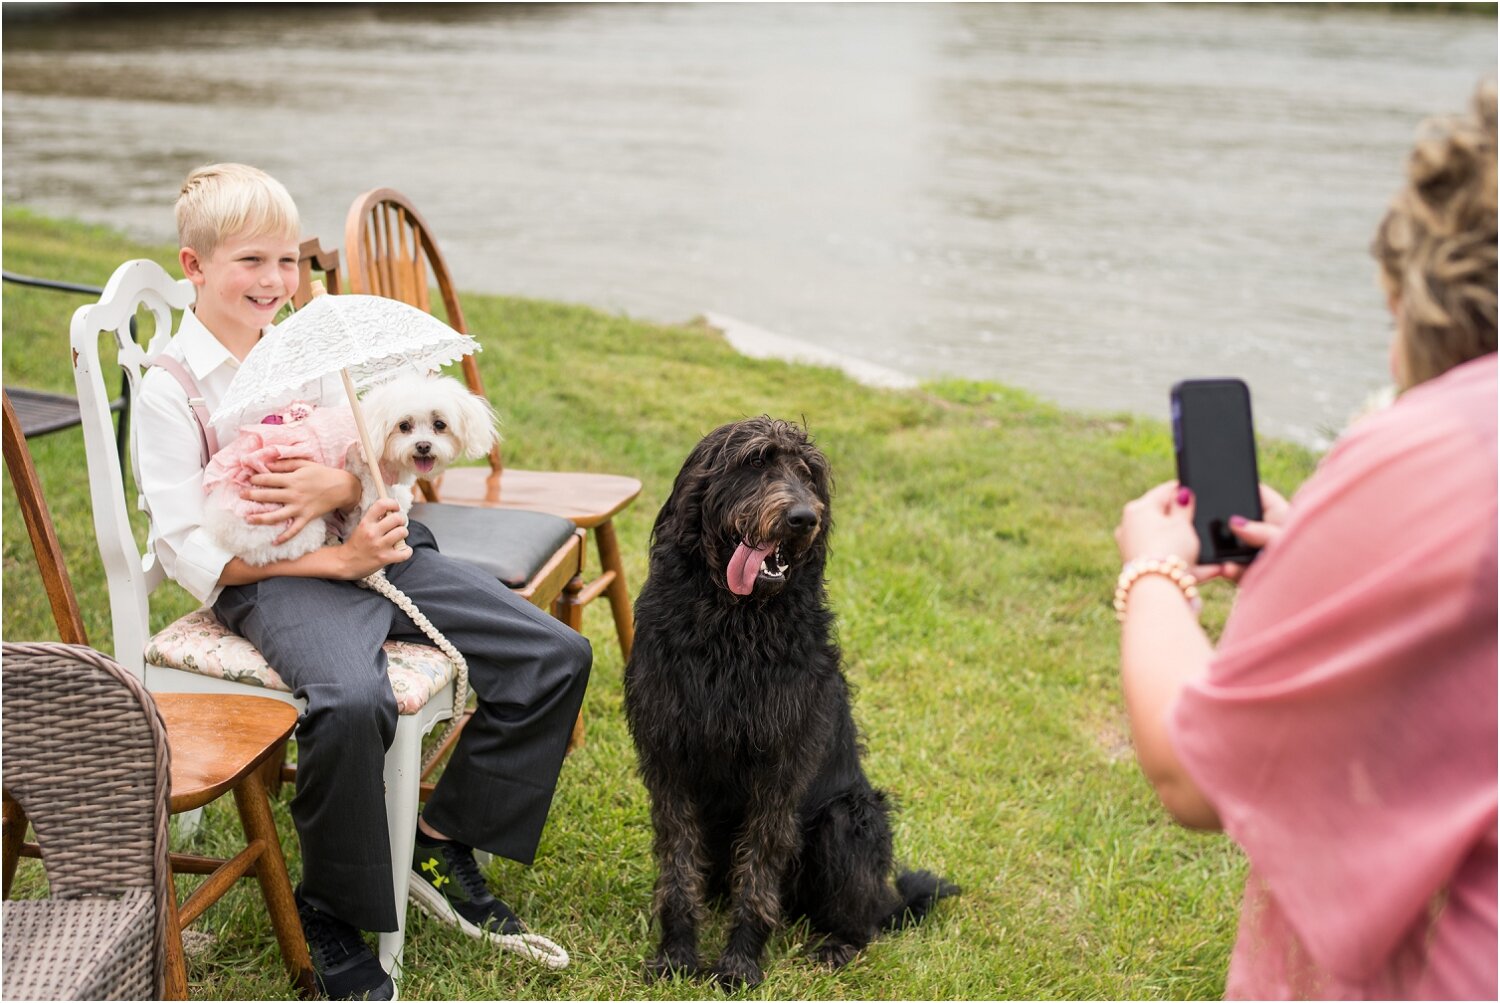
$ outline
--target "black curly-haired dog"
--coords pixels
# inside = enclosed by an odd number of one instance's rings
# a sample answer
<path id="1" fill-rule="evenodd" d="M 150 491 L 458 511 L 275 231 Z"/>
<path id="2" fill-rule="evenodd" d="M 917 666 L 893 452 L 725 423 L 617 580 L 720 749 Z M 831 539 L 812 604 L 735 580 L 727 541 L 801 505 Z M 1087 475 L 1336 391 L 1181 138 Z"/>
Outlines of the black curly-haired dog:
<path id="1" fill-rule="evenodd" d="M 726 946 L 710 973 L 725 989 L 760 983 L 762 947 L 782 915 L 805 915 L 824 936 L 817 957 L 834 966 L 845 964 L 879 932 L 915 921 L 956 887 L 924 871 L 892 875 L 891 805 L 865 776 L 823 580 L 830 524 L 830 475 L 827 460 L 799 425 L 763 416 L 719 427 L 703 439 L 688 457 L 653 527 L 649 577 L 636 603 L 636 636 L 624 680 L 625 707 L 651 804 L 658 869 L 654 910 L 662 931 L 659 951 L 648 965 L 648 977 L 699 972 L 698 932 L 706 899 L 727 894 L 733 920 Z"/>

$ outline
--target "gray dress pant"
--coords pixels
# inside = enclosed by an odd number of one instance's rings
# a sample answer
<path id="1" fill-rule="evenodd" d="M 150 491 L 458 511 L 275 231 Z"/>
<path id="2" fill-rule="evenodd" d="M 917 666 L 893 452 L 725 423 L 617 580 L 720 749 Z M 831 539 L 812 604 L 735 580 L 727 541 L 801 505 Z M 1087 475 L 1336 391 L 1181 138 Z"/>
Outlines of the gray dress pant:
<path id="1" fill-rule="evenodd" d="M 299 719 L 297 783 L 291 810 L 302 848 L 304 900 L 366 931 L 397 929 L 383 782 L 383 755 L 393 741 L 398 717 L 382 646 L 387 639 L 431 643 L 407 615 L 385 597 L 346 581 L 279 576 L 223 590 L 213 609 L 224 624 L 253 643 L 307 707 Z M 571 730 L 582 703 L 592 659 L 588 640 L 522 599 L 480 569 L 439 553 L 428 528 L 414 521 L 409 526 L 412 557 L 385 570 L 388 576 L 467 659 L 477 707 L 423 813 L 430 825 L 460 842 L 530 864 L 548 813 Z"/>

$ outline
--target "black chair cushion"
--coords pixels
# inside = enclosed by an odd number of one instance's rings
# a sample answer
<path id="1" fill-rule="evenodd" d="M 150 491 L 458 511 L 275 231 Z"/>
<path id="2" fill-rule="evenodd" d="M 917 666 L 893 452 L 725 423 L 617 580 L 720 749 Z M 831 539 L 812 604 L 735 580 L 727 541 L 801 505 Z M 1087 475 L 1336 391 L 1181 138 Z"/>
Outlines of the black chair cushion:
<path id="1" fill-rule="evenodd" d="M 439 503 L 417 503 L 412 506 L 408 517 L 425 525 L 432 533 L 441 552 L 482 568 L 510 588 L 522 588 L 565 544 L 576 528 L 570 520 L 553 514 L 511 509 L 497 509 Z"/>

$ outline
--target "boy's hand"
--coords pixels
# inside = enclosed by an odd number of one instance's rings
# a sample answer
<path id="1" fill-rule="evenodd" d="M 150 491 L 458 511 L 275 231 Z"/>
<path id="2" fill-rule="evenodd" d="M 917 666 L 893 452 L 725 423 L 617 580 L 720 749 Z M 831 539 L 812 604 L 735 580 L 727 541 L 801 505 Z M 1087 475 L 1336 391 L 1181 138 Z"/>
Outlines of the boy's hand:
<path id="1" fill-rule="evenodd" d="M 279 545 L 293 538 L 311 521 L 333 511 L 356 503 L 361 495 L 359 481 L 353 474 L 307 460 L 293 459 L 276 461 L 269 465 L 272 472 L 251 476 L 252 488 L 241 495 L 247 500 L 281 506 L 264 513 L 248 516 L 245 521 L 258 525 L 277 525 L 290 521 L 290 525 L 274 542 Z"/>
<path id="2" fill-rule="evenodd" d="M 341 548 L 345 569 L 344 577 L 350 580 L 361 579 L 390 564 L 403 562 L 411 557 L 412 549 L 401 542 L 408 536 L 406 520 L 400 511 L 398 503 L 392 499 L 382 499 L 374 502 Z"/>

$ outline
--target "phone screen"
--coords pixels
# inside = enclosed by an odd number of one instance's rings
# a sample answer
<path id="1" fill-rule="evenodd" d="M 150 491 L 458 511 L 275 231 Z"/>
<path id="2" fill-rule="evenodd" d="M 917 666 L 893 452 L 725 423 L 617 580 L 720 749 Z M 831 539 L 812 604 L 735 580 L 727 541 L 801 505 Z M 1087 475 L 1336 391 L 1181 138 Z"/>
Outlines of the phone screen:
<path id="1" fill-rule="evenodd" d="M 1258 485 L 1259 481 L 1248 386 L 1238 379 L 1185 380 L 1172 388 L 1172 419 L 1179 482 L 1191 489 L 1196 498 L 1195 524 L 1200 540 L 1200 561 L 1207 564 L 1225 561 L 1249 562 L 1258 550 L 1241 542 L 1230 530 L 1228 520 L 1233 514 L 1256 520 L 1262 519 Z"/>

